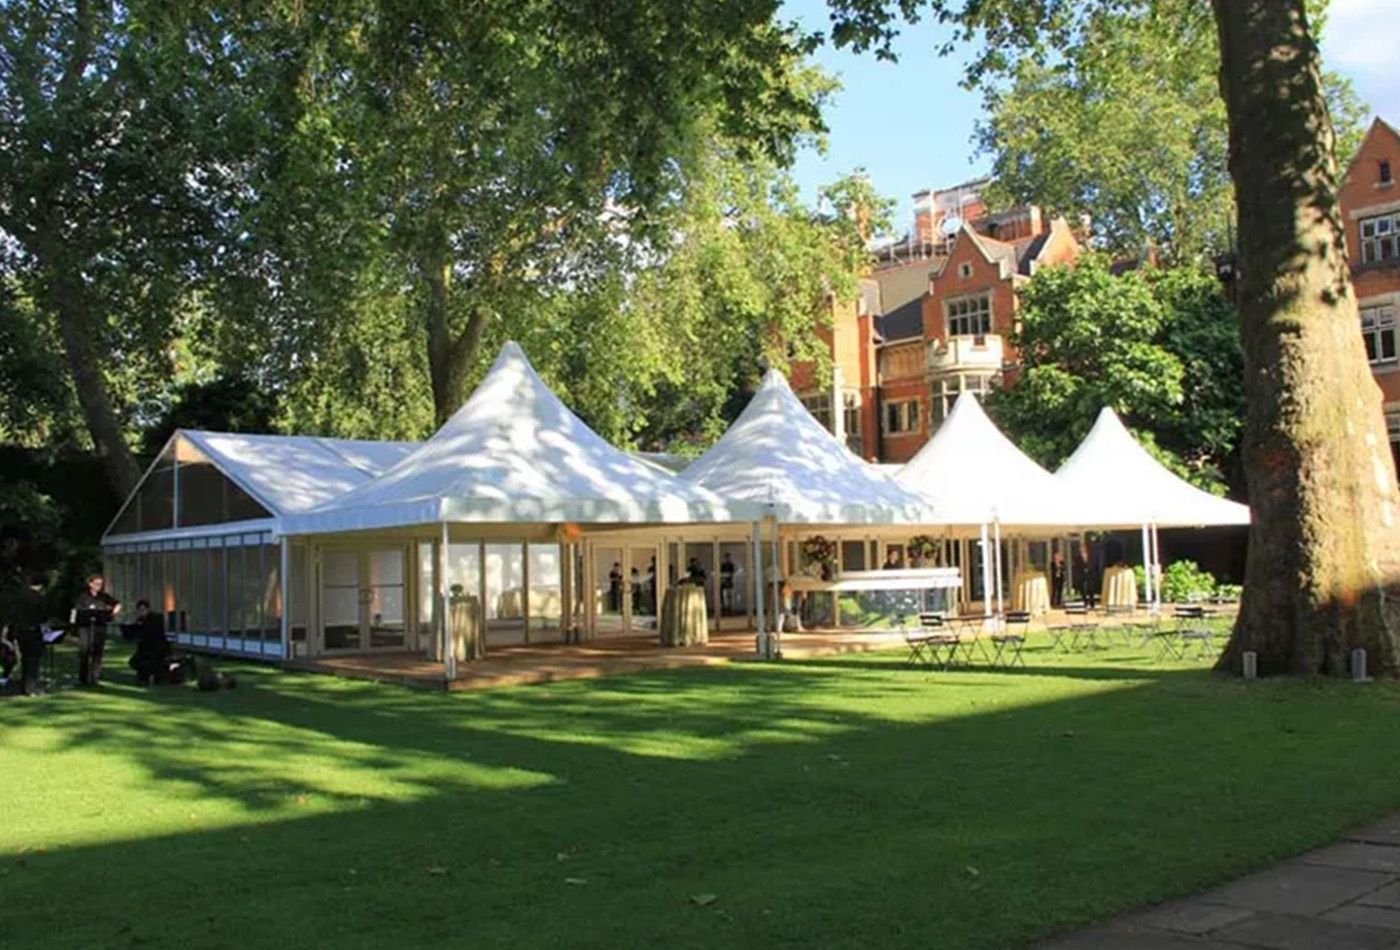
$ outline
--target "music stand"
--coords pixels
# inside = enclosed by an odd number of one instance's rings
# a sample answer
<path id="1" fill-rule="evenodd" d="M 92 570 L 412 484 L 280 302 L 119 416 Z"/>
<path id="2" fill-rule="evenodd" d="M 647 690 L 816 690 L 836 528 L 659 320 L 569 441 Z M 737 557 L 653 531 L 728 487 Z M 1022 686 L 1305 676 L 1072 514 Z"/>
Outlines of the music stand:
<path id="1" fill-rule="evenodd" d="M 55 670 L 55 652 L 53 648 L 55 646 L 66 638 L 67 630 L 61 627 L 55 628 L 46 624 L 41 627 L 41 637 L 44 649 L 45 681 L 52 686 L 57 682 Z"/>

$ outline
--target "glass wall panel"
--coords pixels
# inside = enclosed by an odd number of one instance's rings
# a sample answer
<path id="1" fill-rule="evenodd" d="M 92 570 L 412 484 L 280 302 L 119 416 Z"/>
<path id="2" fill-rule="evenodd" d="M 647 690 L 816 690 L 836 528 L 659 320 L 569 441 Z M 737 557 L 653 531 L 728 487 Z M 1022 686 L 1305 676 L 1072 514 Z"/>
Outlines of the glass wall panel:
<path id="1" fill-rule="evenodd" d="M 161 582 L 158 600 L 153 601 L 153 606 L 163 611 L 167 630 L 177 629 L 178 620 L 177 607 L 178 566 L 176 552 L 171 551 L 160 554 Z"/>
<path id="2" fill-rule="evenodd" d="M 211 548 L 208 552 L 208 565 L 209 577 L 208 600 L 209 619 L 208 628 L 210 633 L 220 638 L 220 643 L 228 628 L 226 611 L 227 603 L 225 557 L 225 551 L 221 548 Z"/>
<path id="3" fill-rule="evenodd" d="M 747 617 L 751 600 L 751 580 L 747 567 L 748 561 L 747 552 L 749 546 L 741 542 L 726 542 L 720 544 L 719 585 L 721 617 Z"/>
<path id="4" fill-rule="evenodd" d="M 290 551 L 290 567 L 291 579 L 289 587 L 290 603 L 290 630 L 292 642 L 305 643 L 308 621 L 307 562 L 308 552 L 307 546 L 293 544 Z"/>
<path id="5" fill-rule="evenodd" d="M 560 629 L 562 610 L 562 583 L 560 553 L 558 544 L 532 544 L 527 546 L 529 591 L 528 606 L 531 631 L 556 632 Z"/>
<path id="6" fill-rule="evenodd" d="M 654 629 L 657 613 L 657 549 L 649 546 L 640 547 L 634 546 L 629 550 L 630 566 L 629 576 L 632 623 L 634 629 Z"/>
<path id="7" fill-rule="evenodd" d="M 322 622 L 326 650 L 360 649 L 359 552 L 332 549 L 324 551 L 322 561 Z"/>
<path id="8" fill-rule="evenodd" d="M 187 622 L 190 631 L 205 634 L 209 630 L 208 609 L 208 551 L 203 549 L 188 551 L 190 562 L 190 579 L 186 604 Z"/>
<path id="9" fill-rule="evenodd" d="M 708 542 L 684 544 L 686 562 L 681 569 L 682 582 L 701 585 L 706 588 L 706 600 L 709 617 L 713 619 L 718 615 L 717 604 L 718 582 L 713 543 Z"/>
<path id="10" fill-rule="evenodd" d="M 280 546 L 270 545 L 260 546 L 261 558 L 260 582 L 261 590 L 262 638 L 265 642 L 280 642 L 281 634 L 282 599 L 280 571 Z"/>
<path id="11" fill-rule="evenodd" d="M 433 555 L 434 545 L 430 542 L 421 542 L 417 545 L 418 595 L 418 629 L 421 642 L 427 643 L 436 626 L 435 610 L 436 596 L 436 579 L 434 573 L 435 568 Z"/>
<path id="12" fill-rule="evenodd" d="M 262 547 L 256 545 L 228 549 L 231 625 L 233 635 L 240 636 L 246 641 L 259 641 L 262 635 Z"/>
<path id="13" fill-rule="evenodd" d="M 600 633 L 614 633 L 622 631 L 622 610 L 624 591 L 624 577 L 622 565 L 622 547 L 594 546 L 593 551 L 597 628 Z"/>
<path id="14" fill-rule="evenodd" d="M 866 562 L 867 544 L 863 541 L 842 541 L 841 546 L 841 570 L 846 571 L 861 571 L 870 569 Z"/>
<path id="15" fill-rule="evenodd" d="M 368 572 L 367 585 L 370 647 L 403 647 L 406 628 L 406 613 L 404 556 L 401 547 L 370 552 L 366 555 Z"/>
<path id="16" fill-rule="evenodd" d="M 486 586 L 486 630 L 490 643 L 495 645 L 523 642 L 525 604 L 523 546 L 517 543 L 487 545 L 485 562 Z"/>

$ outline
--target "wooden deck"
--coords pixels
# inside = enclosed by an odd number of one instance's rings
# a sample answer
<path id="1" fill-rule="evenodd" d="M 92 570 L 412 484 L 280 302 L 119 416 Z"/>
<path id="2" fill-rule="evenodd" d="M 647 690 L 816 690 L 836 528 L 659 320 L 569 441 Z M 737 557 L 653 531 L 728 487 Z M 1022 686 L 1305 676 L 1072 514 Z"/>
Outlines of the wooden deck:
<path id="1" fill-rule="evenodd" d="M 617 675 L 642 671 L 723 664 L 756 659 L 753 632 L 713 634 L 708 645 L 688 648 L 662 648 L 654 635 L 614 636 L 579 645 L 550 644 L 505 646 L 489 650 L 486 659 L 458 664 L 458 677 L 447 681 L 442 664 L 411 653 L 383 653 L 300 659 L 287 664 L 290 668 L 433 690 L 481 689 Z M 899 632 L 809 631 L 782 635 L 783 655 L 794 658 L 888 649 L 904 644 Z"/>

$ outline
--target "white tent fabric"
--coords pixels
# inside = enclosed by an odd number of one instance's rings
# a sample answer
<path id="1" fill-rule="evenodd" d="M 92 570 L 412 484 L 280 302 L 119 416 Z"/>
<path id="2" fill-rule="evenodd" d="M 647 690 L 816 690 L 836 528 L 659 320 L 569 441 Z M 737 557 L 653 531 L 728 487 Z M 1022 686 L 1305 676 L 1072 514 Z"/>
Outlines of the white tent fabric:
<path id="1" fill-rule="evenodd" d="M 1063 502 L 1078 511 L 1077 522 L 1084 526 L 1133 528 L 1148 524 L 1160 527 L 1191 527 L 1213 525 L 1247 525 L 1251 517 L 1247 506 L 1203 492 L 1167 470 L 1136 441 L 1112 410 L 1104 407 L 1084 441 L 1053 475 Z"/>
<path id="2" fill-rule="evenodd" d="M 753 506 L 736 505 L 611 446 L 570 411 L 537 375 L 517 343 L 506 343 L 484 380 L 466 403 L 427 441 L 374 480 L 308 512 L 283 519 L 280 530 L 287 534 L 307 534 L 456 522 L 489 523 L 671 523 L 756 520 L 762 513 Z"/>
<path id="3" fill-rule="evenodd" d="M 771 369 L 744 411 L 712 447 L 682 472 L 682 477 L 729 500 L 761 503 L 782 523 L 825 524 L 939 524 L 936 510 L 924 499 L 859 458 L 830 434 L 795 397 L 783 375 Z"/>
<path id="4" fill-rule="evenodd" d="M 968 525 L 997 523 L 1015 526 L 1046 526 L 1072 523 L 1075 514 L 1060 501 L 1060 493 L 1052 475 L 1018 449 L 989 418 L 974 395 L 963 392 L 935 434 L 895 476 L 899 482 L 929 498 L 945 523 Z"/>
<path id="5" fill-rule="evenodd" d="M 180 430 L 180 434 L 239 486 L 268 507 L 275 516 L 306 511 L 331 500 L 369 481 L 409 454 L 416 447 L 415 443 L 366 441 L 299 436 L 286 436 Z"/>

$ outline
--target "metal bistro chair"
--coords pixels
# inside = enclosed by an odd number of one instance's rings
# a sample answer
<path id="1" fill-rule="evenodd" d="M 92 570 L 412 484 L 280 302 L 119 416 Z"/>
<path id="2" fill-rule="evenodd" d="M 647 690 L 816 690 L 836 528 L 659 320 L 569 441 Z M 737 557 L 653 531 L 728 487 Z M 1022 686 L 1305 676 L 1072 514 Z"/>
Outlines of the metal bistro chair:
<path id="1" fill-rule="evenodd" d="M 991 635 L 991 641 L 994 647 L 994 653 L 990 661 L 993 666 L 1003 666 L 1009 670 L 1019 663 L 1024 668 L 1023 650 L 1029 631 L 1031 616 L 1029 611 L 1007 611 L 1002 618 L 1001 629 Z"/>
<path id="2" fill-rule="evenodd" d="M 1133 605 L 1122 604 L 1105 605 L 1103 611 L 1106 622 L 1104 628 L 1105 638 L 1109 637 L 1112 631 L 1117 631 L 1127 646 L 1131 641 L 1131 634 L 1130 625 L 1135 609 Z"/>
<path id="3" fill-rule="evenodd" d="M 903 616 L 899 618 L 903 637 L 909 649 L 906 664 L 910 666 L 920 665 L 932 666 L 934 662 L 932 643 L 943 627 L 943 616 L 936 613 L 919 613 L 918 618 L 918 626 L 912 630 L 905 625 Z"/>
<path id="4" fill-rule="evenodd" d="M 1202 604 L 1196 603 L 1177 607 L 1175 613 L 1177 621 L 1178 657 L 1184 660 L 1191 645 L 1196 645 L 1196 659 L 1205 658 L 1215 653 L 1214 633 L 1208 623 L 1213 611 L 1208 611 Z"/>
<path id="5" fill-rule="evenodd" d="M 1071 601 L 1065 603 L 1064 610 L 1070 621 L 1070 650 L 1097 648 L 1099 644 L 1097 640 L 1099 630 L 1097 624 L 1090 619 L 1091 609 L 1085 601 Z"/>
<path id="6" fill-rule="evenodd" d="M 1051 649 L 1069 651 L 1075 628 L 1072 624 L 1049 624 L 1046 629 L 1052 638 Z"/>

